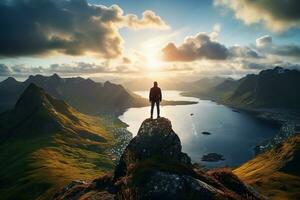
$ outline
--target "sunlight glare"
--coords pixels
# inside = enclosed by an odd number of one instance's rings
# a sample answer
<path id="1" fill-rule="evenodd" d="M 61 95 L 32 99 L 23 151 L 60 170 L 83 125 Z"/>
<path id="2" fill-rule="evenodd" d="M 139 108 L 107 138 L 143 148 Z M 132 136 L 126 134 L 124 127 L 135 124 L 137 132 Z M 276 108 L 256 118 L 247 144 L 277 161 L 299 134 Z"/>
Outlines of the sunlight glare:
<path id="1" fill-rule="evenodd" d="M 146 67 L 153 70 L 154 69 L 156 70 L 162 67 L 163 63 L 160 59 L 159 53 L 157 52 L 160 52 L 161 45 L 164 44 L 165 40 L 165 37 L 159 36 L 160 37 L 155 37 L 148 40 L 143 43 L 142 42 L 141 48 L 144 54 L 146 63 L 145 62 Z"/>
<path id="2" fill-rule="evenodd" d="M 147 63 L 148 64 L 146 64 L 148 68 L 155 69 L 161 68 L 160 67 L 162 63 L 161 62 L 157 57 L 158 56 L 153 55 L 149 54 L 151 55 L 146 55 Z"/>

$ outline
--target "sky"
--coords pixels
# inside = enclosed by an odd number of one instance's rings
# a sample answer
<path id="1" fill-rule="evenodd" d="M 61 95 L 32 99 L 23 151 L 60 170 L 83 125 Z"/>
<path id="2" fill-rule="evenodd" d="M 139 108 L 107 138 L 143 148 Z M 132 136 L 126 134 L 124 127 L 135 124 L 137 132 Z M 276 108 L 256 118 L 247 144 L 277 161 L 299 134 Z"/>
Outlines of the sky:
<path id="1" fill-rule="evenodd" d="M 0 81 L 10 76 L 23 80 L 32 74 L 40 74 L 49 75 L 56 73 L 63 77 L 78 76 L 89 77 L 95 80 L 106 80 L 121 81 L 129 79 L 156 78 L 171 78 L 175 77 L 184 80 L 194 80 L 208 76 L 225 76 L 237 78 L 249 73 L 254 73 L 277 66 L 300 69 L 300 2 L 296 0 L 185 0 L 117 0 L 1 0 L 0 5 Z"/>

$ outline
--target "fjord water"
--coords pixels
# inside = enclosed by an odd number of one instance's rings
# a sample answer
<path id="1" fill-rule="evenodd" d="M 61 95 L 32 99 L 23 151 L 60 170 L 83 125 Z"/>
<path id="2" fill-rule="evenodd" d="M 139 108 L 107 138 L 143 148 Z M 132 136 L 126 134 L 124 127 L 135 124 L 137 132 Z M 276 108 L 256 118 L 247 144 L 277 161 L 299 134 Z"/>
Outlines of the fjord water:
<path id="1" fill-rule="evenodd" d="M 241 164 L 254 157 L 254 147 L 261 142 L 273 136 L 279 129 L 258 119 L 246 113 L 233 111 L 231 108 L 206 100 L 200 100 L 196 98 L 188 97 L 184 97 L 180 95 L 180 91 L 168 90 L 170 91 L 163 91 L 163 99 L 170 100 L 198 101 L 198 104 L 187 105 L 165 106 L 161 106 L 161 116 L 165 117 L 171 120 L 174 131 L 178 134 L 181 140 L 183 151 L 187 153 L 192 158 L 193 162 L 201 163 L 208 167 L 215 167 L 226 166 L 233 167 Z M 140 108 L 131 108 L 118 118 L 129 125 L 128 129 L 135 137 L 143 120 L 150 117 L 150 107 L 144 107 Z M 208 153 L 216 153 L 224 155 L 225 160 L 216 162 L 205 162 L 201 161 L 202 156 Z M 136 93 L 146 98 L 148 97 L 148 91 L 137 91 Z M 212 135 L 205 135 L 201 132 L 210 132 Z M 154 116 L 156 117 L 156 111 Z"/>

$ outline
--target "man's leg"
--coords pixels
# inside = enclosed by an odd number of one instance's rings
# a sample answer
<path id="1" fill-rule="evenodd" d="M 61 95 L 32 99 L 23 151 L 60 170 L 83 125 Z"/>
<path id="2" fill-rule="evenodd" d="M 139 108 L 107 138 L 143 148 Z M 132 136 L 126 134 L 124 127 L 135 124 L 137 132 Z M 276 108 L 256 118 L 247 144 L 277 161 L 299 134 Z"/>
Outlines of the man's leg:
<path id="1" fill-rule="evenodd" d="M 157 110 L 157 118 L 161 117 L 160 116 L 160 102 L 158 101 L 156 102 Z"/>
<path id="2" fill-rule="evenodd" d="M 151 102 L 151 118 L 153 118 L 153 114 L 154 104 L 156 102 L 152 101 Z"/>

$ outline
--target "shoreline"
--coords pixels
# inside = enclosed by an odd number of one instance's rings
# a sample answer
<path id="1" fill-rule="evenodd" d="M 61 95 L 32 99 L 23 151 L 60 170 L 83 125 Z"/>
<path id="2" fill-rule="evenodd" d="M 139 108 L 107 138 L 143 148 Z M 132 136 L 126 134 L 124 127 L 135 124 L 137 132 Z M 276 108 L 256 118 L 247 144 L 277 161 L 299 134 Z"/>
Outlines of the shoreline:
<path id="1" fill-rule="evenodd" d="M 216 99 L 205 97 L 203 98 L 186 94 L 188 93 L 182 93 L 179 95 L 193 97 L 197 98 L 201 100 L 209 100 L 218 104 L 226 106 L 232 109 L 233 112 L 243 112 L 248 114 L 254 117 L 259 120 L 263 121 L 279 128 L 279 131 L 271 138 L 263 141 L 257 144 L 254 148 L 255 155 L 262 153 L 271 149 L 279 145 L 284 142 L 290 137 L 296 134 L 300 128 L 300 111 L 298 110 L 287 109 L 277 108 L 262 108 L 258 109 L 254 108 L 247 108 L 230 104 L 220 101 Z"/>
<path id="2" fill-rule="evenodd" d="M 271 149 L 276 147 L 284 142 L 289 138 L 294 135 L 297 134 L 297 127 L 299 127 L 300 123 L 300 119 L 297 118 L 300 116 L 295 115 L 295 114 L 283 109 L 250 109 L 240 108 L 234 107 L 234 109 L 237 109 L 249 114 L 260 120 L 270 124 L 278 127 L 279 131 L 272 137 L 259 143 L 254 147 L 254 151 L 255 155 L 257 155 L 265 152 Z"/>

